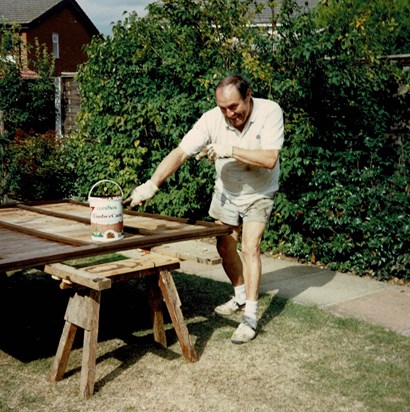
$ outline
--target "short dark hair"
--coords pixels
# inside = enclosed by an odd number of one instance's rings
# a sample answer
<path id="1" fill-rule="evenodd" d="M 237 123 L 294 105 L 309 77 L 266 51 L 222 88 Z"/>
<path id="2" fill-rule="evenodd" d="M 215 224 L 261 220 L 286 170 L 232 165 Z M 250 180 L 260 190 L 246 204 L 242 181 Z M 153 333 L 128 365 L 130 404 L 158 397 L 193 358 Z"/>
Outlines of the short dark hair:
<path id="1" fill-rule="evenodd" d="M 248 92 L 249 89 L 250 91 L 250 87 L 249 83 L 242 75 L 238 74 L 232 74 L 222 79 L 217 85 L 215 91 L 221 88 L 228 86 L 234 86 L 238 91 L 243 100 L 245 100 Z"/>

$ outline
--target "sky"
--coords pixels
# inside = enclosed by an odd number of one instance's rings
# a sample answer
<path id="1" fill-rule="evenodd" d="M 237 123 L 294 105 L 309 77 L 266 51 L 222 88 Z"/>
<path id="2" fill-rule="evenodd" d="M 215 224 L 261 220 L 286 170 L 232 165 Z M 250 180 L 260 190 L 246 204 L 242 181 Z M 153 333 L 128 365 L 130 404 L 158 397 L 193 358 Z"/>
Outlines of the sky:
<path id="1" fill-rule="evenodd" d="M 151 3 L 155 2 L 155 0 L 76 0 L 79 5 L 91 20 L 100 32 L 106 35 L 112 34 L 112 22 L 116 23 L 118 21 L 123 19 L 123 12 L 126 11 L 130 12 L 135 10 L 141 18 L 147 14 L 146 6 Z"/>

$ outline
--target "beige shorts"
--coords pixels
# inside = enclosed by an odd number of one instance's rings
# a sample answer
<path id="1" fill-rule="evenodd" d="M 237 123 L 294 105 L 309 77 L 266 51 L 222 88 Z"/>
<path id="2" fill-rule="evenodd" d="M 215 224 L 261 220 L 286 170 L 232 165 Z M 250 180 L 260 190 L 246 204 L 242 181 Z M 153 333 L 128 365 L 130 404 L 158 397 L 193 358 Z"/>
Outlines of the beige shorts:
<path id="1" fill-rule="evenodd" d="M 265 197 L 257 200 L 249 204 L 239 206 L 234 204 L 223 194 L 216 190 L 213 195 L 209 211 L 209 215 L 213 218 L 229 225 L 238 226 L 245 222 L 256 222 L 267 223 L 269 220 L 272 212 L 274 200 L 273 198 Z"/>

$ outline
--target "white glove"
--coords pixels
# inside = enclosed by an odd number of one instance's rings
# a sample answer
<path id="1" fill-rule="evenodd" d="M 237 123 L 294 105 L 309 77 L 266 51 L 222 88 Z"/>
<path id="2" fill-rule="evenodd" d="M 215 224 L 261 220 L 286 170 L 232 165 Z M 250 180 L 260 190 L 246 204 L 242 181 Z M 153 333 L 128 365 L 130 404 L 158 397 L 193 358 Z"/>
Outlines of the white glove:
<path id="1" fill-rule="evenodd" d="M 197 161 L 206 155 L 211 162 L 213 162 L 217 159 L 223 158 L 227 158 L 232 157 L 233 151 L 233 146 L 228 145 L 216 144 L 210 144 L 196 156 Z"/>
<path id="2" fill-rule="evenodd" d="M 132 208 L 138 205 L 147 200 L 151 199 L 159 189 L 156 185 L 152 180 L 147 180 L 147 181 L 134 189 L 131 194 L 129 198 L 128 198 L 122 203 L 126 204 L 130 203 L 130 207 Z"/>
<path id="3" fill-rule="evenodd" d="M 232 156 L 233 150 L 233 146 L 218 144 L 211 144 L 207 146 L 207 153 L 208 157 L 211 161 L 215 161 L 216 159 L 233 157 Z"/>
<path id="4" fill-rule="evenodd" d="M 204 148 L 204 149 L 195 156 L 195 159 L 199 161 L 201 159 L 206 156 L 207 156 L 207 147 Z"/>

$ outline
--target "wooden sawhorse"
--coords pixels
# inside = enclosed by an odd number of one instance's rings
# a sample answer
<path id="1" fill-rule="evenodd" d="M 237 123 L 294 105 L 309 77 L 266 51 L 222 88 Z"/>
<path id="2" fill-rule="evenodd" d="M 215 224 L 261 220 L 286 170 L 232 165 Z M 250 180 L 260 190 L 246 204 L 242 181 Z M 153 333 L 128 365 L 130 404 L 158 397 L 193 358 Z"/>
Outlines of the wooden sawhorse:
<path id="1" fill-rule="evenodd" d="M 70 353 L 78 327 L 84 329 L 84 333 L 80 388 L 80 397 L 90 397 L 94 391 L 96 362 L 101 294 L 102 290 L 110 288 L 112 283 L 141 278 L 147 278 L 150 305 L 152 315 L 154 340 L 163 347 L 167 346 L 162 309 L 162 299 L 165 302 L 178 338 L 183 355 L 188 362 L 194 362 L 199 359 L 192 343 L 181 309 L 180 299 L 170 271 L 180 268 L 180 263 L 178 259 L 151 253 L 140 257 L 86 267 L 79 269 L 59 263 L 47 265 L 44 270 L 55 278 L 59 278 L 66 284 L 72 284 L 77 287 L 74 294 L 70 297 L 65 314 L 65 323 L 56 354 L 51 368 L 50 381 L 59 381 L 63 379 Z"/>

